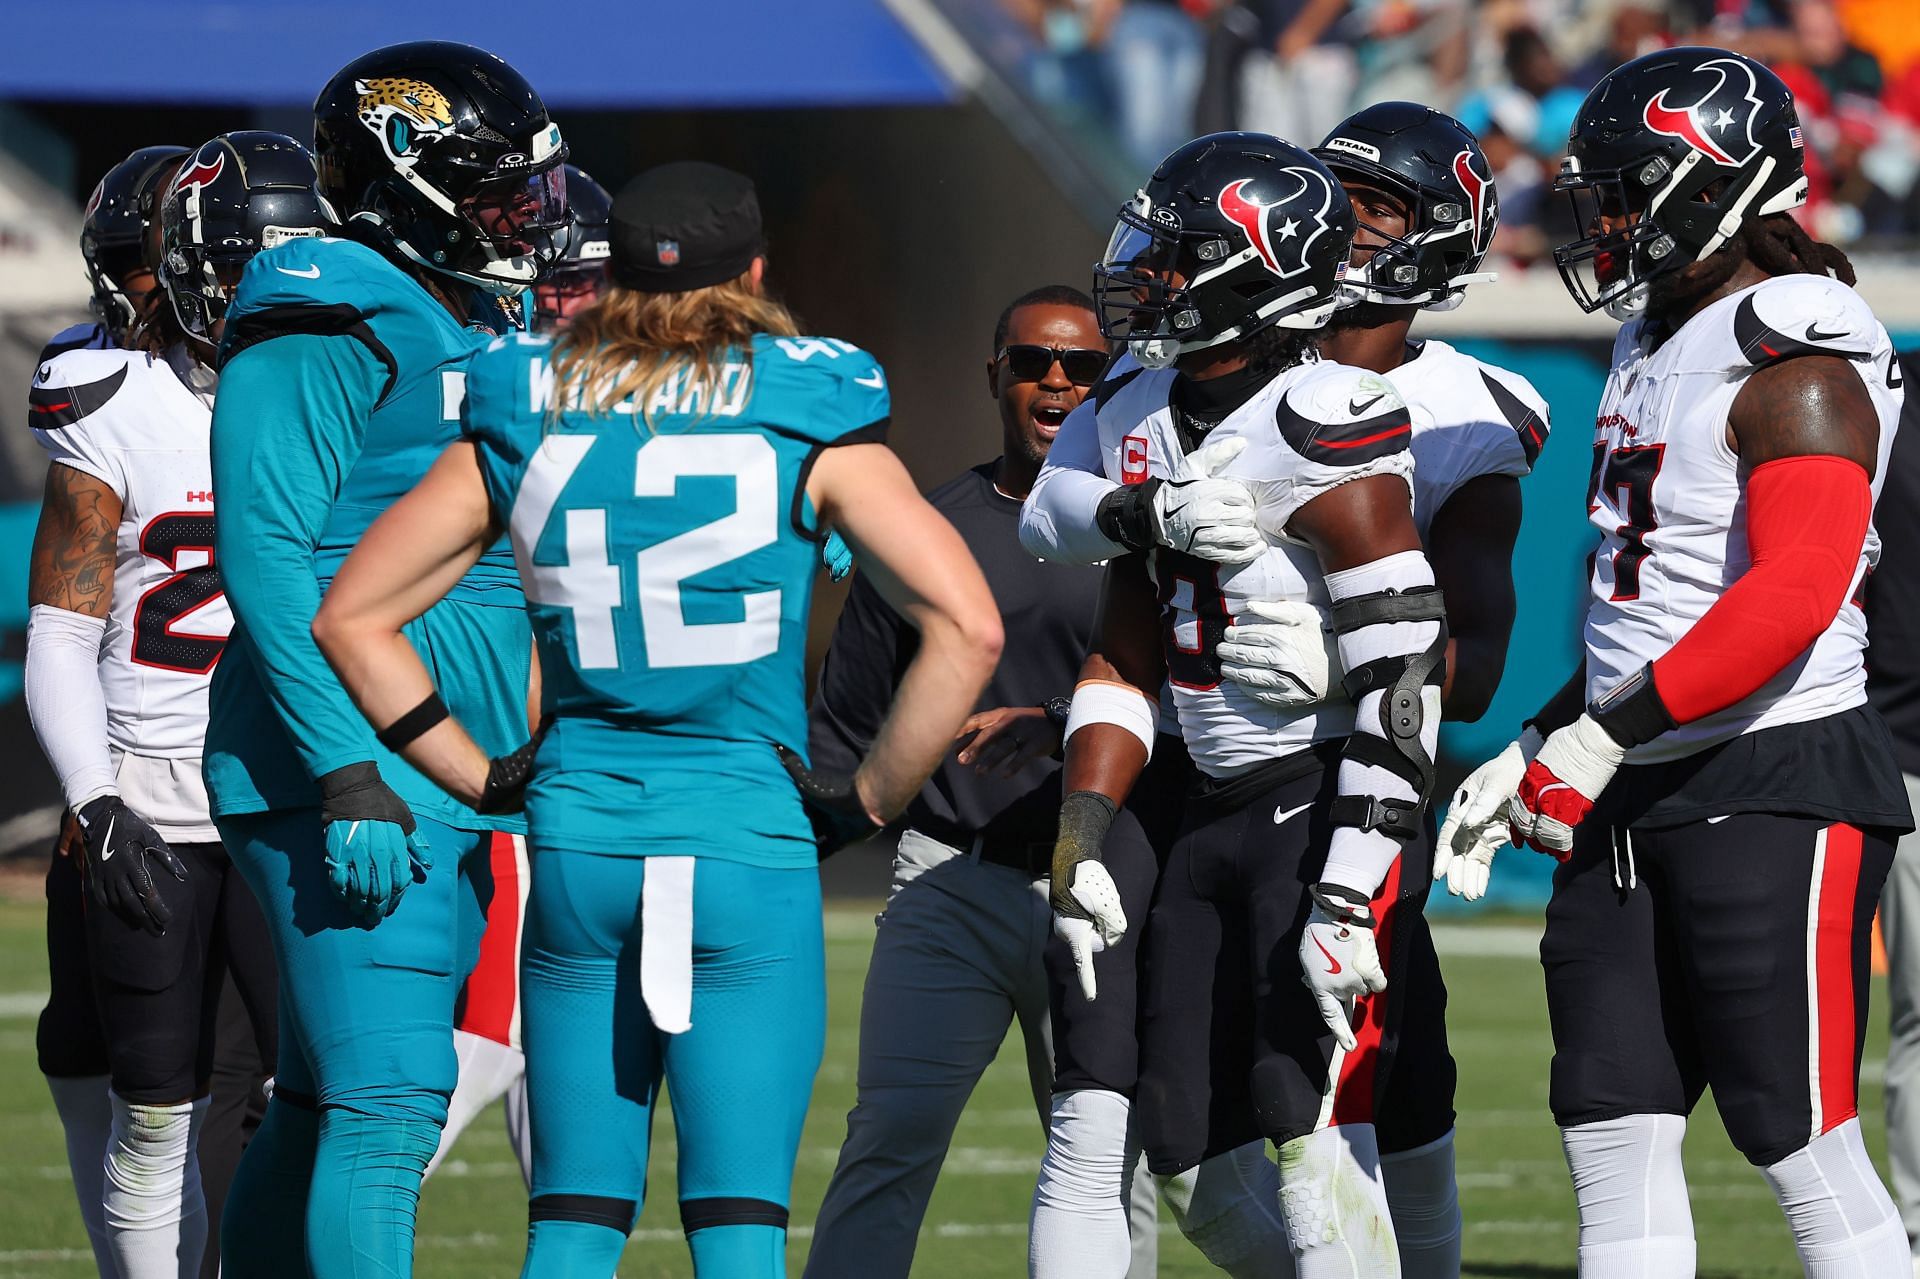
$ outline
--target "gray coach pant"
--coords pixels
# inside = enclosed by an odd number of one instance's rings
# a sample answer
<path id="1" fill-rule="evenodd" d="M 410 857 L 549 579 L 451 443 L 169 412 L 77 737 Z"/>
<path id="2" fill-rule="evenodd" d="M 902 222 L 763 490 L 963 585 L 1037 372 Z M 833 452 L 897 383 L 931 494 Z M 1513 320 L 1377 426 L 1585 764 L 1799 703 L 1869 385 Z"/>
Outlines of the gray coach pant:
<path id="1" fill-rule="evenodd" d="M 889 900 L 881 917 L 863 994 L 856 1104 L 849 1115 L 847 1136 L 818 1217 L 805 1272 L 806 1279 L 906 1279 L 937 1176 L 968 1098 L 1017 1018 L 1022 1031 L 1037 1118 L 1044 1133 L 1050 1109 L 1052 1052 L 1044 949 L 1051 929 L 1047 884 L 908 830 L 900 836 Z M 1157 1204 L 1153 1178 L 1137 1176 L 1130 1207 L 1134 1256 L 1127 1279 L 1151 1279 L 1157 1267 Z"/>
<path id="2" fill-rule="evenodd" d="M 1889 964 L 1889 995 L 1891 1034 L 1885 1076 L 1888 1149 L 1895 1193 L 1910 1242 L 1920 1241 L 1920 833 L 1902 836 L 1880 903 L 1882 932 Z M 1909 774 L 1905 779 L 1910 804 L 1920 815 L 1920 778 Z"/>

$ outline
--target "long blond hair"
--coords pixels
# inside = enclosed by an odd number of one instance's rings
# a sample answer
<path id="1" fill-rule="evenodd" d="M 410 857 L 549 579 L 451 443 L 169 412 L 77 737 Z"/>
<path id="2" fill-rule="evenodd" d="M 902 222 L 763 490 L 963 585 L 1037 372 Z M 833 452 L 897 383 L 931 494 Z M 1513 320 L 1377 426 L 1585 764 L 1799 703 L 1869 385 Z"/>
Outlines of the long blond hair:
<path id="1" fill-rule="evenodd" d="M 548 402 L 549 420 L 573 408 L 596 416 L 631 398 L 638 416 L 652 427 L 649 405 L 664 385 L 688 375 L 679 385 L 712 386 L 720 363 L 729 356 L 746 363 L 751 377 L 751 338 L 760 332 L 792 338 L 800 328 L 785 306 L 760 291 L 751 271 L 719 284 L 675 294 L 647 292 L 610 284 L 599 300 L 573 318 L 567 329 L 555 340 L 552 357 L 553 387 Z M 715 396 L 706 393 L 700 400 L 710 410 Z"/>

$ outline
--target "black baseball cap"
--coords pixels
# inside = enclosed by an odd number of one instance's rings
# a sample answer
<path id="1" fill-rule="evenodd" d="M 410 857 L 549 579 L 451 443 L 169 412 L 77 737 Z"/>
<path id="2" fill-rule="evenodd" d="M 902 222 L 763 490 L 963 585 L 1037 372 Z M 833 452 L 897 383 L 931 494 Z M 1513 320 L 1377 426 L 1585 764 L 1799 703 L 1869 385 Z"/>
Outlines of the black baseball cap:
<path id="1" fill-rule="evenodd" d="M 745 175 L 706 162 L 684 161 L 657 166 L 633 178 L 613 200 L 610 230 L 610 273 L 616 283 L 626 288 L 659 293 L 685 292 L 718 284 L 741 276 L 765 249 L 760 209 L 754 184 Z"/>

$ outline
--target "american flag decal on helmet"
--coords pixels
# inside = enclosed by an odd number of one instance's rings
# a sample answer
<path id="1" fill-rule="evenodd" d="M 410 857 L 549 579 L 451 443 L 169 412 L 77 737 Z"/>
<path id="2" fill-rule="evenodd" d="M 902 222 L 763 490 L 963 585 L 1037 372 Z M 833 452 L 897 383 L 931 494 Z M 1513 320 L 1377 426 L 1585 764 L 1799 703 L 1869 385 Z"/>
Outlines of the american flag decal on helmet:
<path id="1" fill-rule="evenodd" d="M 1789 127 L 1788 136 L 1790 144 L 1794 149 L 1800 149 L 1804 147 L 1803 132 L 1799 125 Z"/>

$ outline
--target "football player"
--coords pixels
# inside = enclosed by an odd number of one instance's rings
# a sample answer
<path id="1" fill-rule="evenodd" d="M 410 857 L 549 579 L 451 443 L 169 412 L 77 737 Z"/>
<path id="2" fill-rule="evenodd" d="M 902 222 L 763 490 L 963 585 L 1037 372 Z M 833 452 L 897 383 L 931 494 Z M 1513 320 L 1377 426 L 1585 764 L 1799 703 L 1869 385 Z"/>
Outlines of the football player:
<path id="1" fill-rule="evenodd" d="M 36 1053 L 62 1125 L 73 1184 L 99 1271 L 107 1279 L 115 1275 L 102 1215 L 102 1158 L 112 1126 L 108 1057 L 94 999 L 85 937 L 84 890 L 74 852 L 82 835 L 70 811 L 57 837 L 46 880 L 49 999 L 36 1024 Z M 60 330 L 41 350 L 39 366 L 72 349 L 132 348 L 135 317 L 130 308 L 122 313 L 119 300 L 130 293 L 143 301 L 143 313 L 164 300 L 142 252 L 149 216 L 142 213 L 142 199 L 173 172 L 186 147 L 164 146 L 138 149 L 103 175 L 85 205 L 80 246 L 91 289 L 88 305 L 96 319 Z M 148 214 L 158 210 L 149 199 Z"/>
<path id="2" fill-rule="evenodd" d="M 1541 948 L 1555 1048 L 1549 1093 L 1579 1202 L 1581 1275 L 1693 1276 L 1695 1245 L 1680 1151 L 1686 1116 L 1709 1087 L 1734 1145 L 1762 1172 L 1785 1213 L 1807 1274 L 1844 1279 L 1911 1274 L 1902 1223 L 1863 1146 L 1856 1111 L 1872 913 L 1910 809 L 1885 726 L 1866 704 L 1863 663 L 1867 634 L 1857 592 L 1880 549 L 1871 521 L 1904 393 L 1889 337 L 1851 285 L 1855 273 L 1839 250 L 1812 240 L 1790 214 L 1806 197 L 1803 138 L 1790 90 L 1765 66 L 1723 49 L 1679 48 L 1640 57 L 1602 78 L 1578 111 L 1558 189 L 1571 199 L 1583 237 L 1555 251 L 1562 277 L 1579 306 L 1624 318 L 1598 413 L 1588 509 L 1603 538 L 1593 562 L 1582 668 L 1507 750 L 1467 779 L 1442 836 L 1467 853 L 1501 844 L 1502 832 L 1559 860 Z"/>
<path id="3" fill-rule="evenodd" d="M 468 375 L 465 440 L 368 532 L 337 578 L 314 625 L 323 647 L 373 723 L 408 725 L 407 757 L 471 803 L 526 775 L 525 766 L 492 761 L 441 707 L 429 672 L 399 635 L 504 530 L 510 531 L 536 623 L 550 723 L 525 793 L 536 852 L 524 964 L 525 1031 L 536 1142 L 527 1278 L 612 1276 L 644 1198 L 651 1117 L 663 1078 L 674 1107 L 681 1220 L 702 1279 L 782 1276 L 793 1160 L 824 1040 L 824 961 L 816 839 L 802 797 L 841 843 L 901 812 L 945 754 L 999 659 L 1002 629 L 990 592 L 955 531 L 924 500 L 882 440 L 890 404 L 883 371 L 868 354 L 837 340 L 800 336 L 785 309 L 766 296 L 758 199 L 746 178 L 715 166 L 683 162 L 643 173 L 615 200 L 610 290 L 556 339 L 503 339 L 475 358 Z M 814 560 L 827 520 L 844 530 L 890 603 L 918 622 L 922 640 L 883 728 L 852 776 L 805 768 L 804 639 Z M 682 348 L 688 316 L 701 317 L 698 345 Z"/>
<path id="4" fill-rule="evenodd" d="M 345 220 L 340 238 L 292 240 L 250 262 L 228 315 L 222 385 L 213 420 L 214 480 L 224 506 L 215 537 L 235 621 L 231 648 L 212 685 L 205 771 L 217 821 L 271 928 L 288 1012 L 269 1114 L 240 1168 L 223 1228 L 224 1256 L 241 1273 L 343 1276 L 409 1272 L 419 1180 L 438 1145 L 457 1071 L 451 1033 L 455 996 L 477 953 L 495 832 L 518 833 L 522 819 L 452 801 L 403 762 L 368 727 L 328 669 L 308 630 L 324 585 L 374 517 L 416 481 L 458 432 L 462 366 L 488 331 L 506 327 L 503 309 L 553 261 L 566 220 L 562 138 L 533 88 L 500 58 L 463 44 L 421 41 L 382 48 L 352 61 L 320 90 L 314 128 L 323 194 Z M 447 698 L 483 743 L 503 754 L 528 738 L 531 638 L 510 553 L 503 544 L 479 560 L 438 607 L 411 623 L 407 637 L 440 673 Z"/>
<path id="5" fill-rule="evenodd" d="M 533 288 L 534 303 L 531 327 L 535 332 L 558 333 L 576 314 L 594 302 L 606 288 L 611 197 L 601 185 L 577 165 L 567 164 L 565 168 L 567 197 L 574 220 L 566 232 L 562 254 Z"/>
<path id="6" fill-rule="evenodd" d="M 208 1224 L 196 1145 L 208 1095 L 218 991 L 229 968 L 256 1030 L 262 1060 L 273 1061 L 275 974 L 260 910 L 217 840 L 201 772 L 209 676 L 222 655 L 231 621 L 212 556 L 213 510 L 208 438 L 215 387 L 213 362 L 232 286 L 249 257 L 284 237 L 325 235 L 332 224 L 318 196 L 313 158 L 299 143 L 277 134 L 247 131 L 219 136 L 185 158 L 160 201 L 160 278 L 168 305 L 139 324 L 136 349 L 71 349 L 42 365 L 29 398 L 35 433 L 54 460 L 33 558 L 26 694 L 34 725 L 85 835 L 79 850 L 92 906 L 85 914 L 85 938 L 113 1086 L 102 1203 L 115 1274 L 172 1279 L 198 1274 Z"/>
<path id="7" fill-rule="evenodd" d="M 1097 276 L 1111 337 L 1125 339 L 1134 359 L 1093 393 L 1101 469 L 1120 484 L 1100 499 L 1093 522 L 1115 551 L 1144 551 L 1113 562 L 1101 641 L 1075 694 L 1052 897 L 1059 927 L 1079 956 L 1123 934 L 1128 922 L 1100 858 L 1101 835 L 1150 752 L 1163 673 L 1203 784 L 1195 791 L 1153 904 L 1146 943 L 1138 1117 L 1152 1171 L 1171 1176 L 1264 1135 L 1281 1148 L 1281 1210 L 1301 1275 L 1398 1274 L 1372 1121 L 1399 1015 L 1387 976 L 1403 971 L 1402 901 L 1418 883 L 1400 874 L 1400 844 L 1419 841 L 1438 719 L 1444 628 L 1441 602 L 1412 517 L 1408 411 L 1385 378 L 1311 357 L 1314 339 L 1332 316 L 1355 230 L 1349 201 L 1328 169 L 1301 148 L 1261 134 L 1202 137 L 1170 156 L 1124 210 Z M 1215 646 L 1247 600 L 1317 600 L 1331 604 L 1344 665 L 1367 674 L 1356 699 L 1289 711 L 1263 704 L 1221 674 Z M 1221 562 L 1197 556 L 1201 504 L 1251 510 L 1257 529 Z M 1080 1181 L 1057 1156 L 1095 1141 L 1094 1135 L 1054 1132 L 1037 1199 Z M 1226 1133 L 1219 1117 L 1238 1113 L 1251 1130 Z"/>

